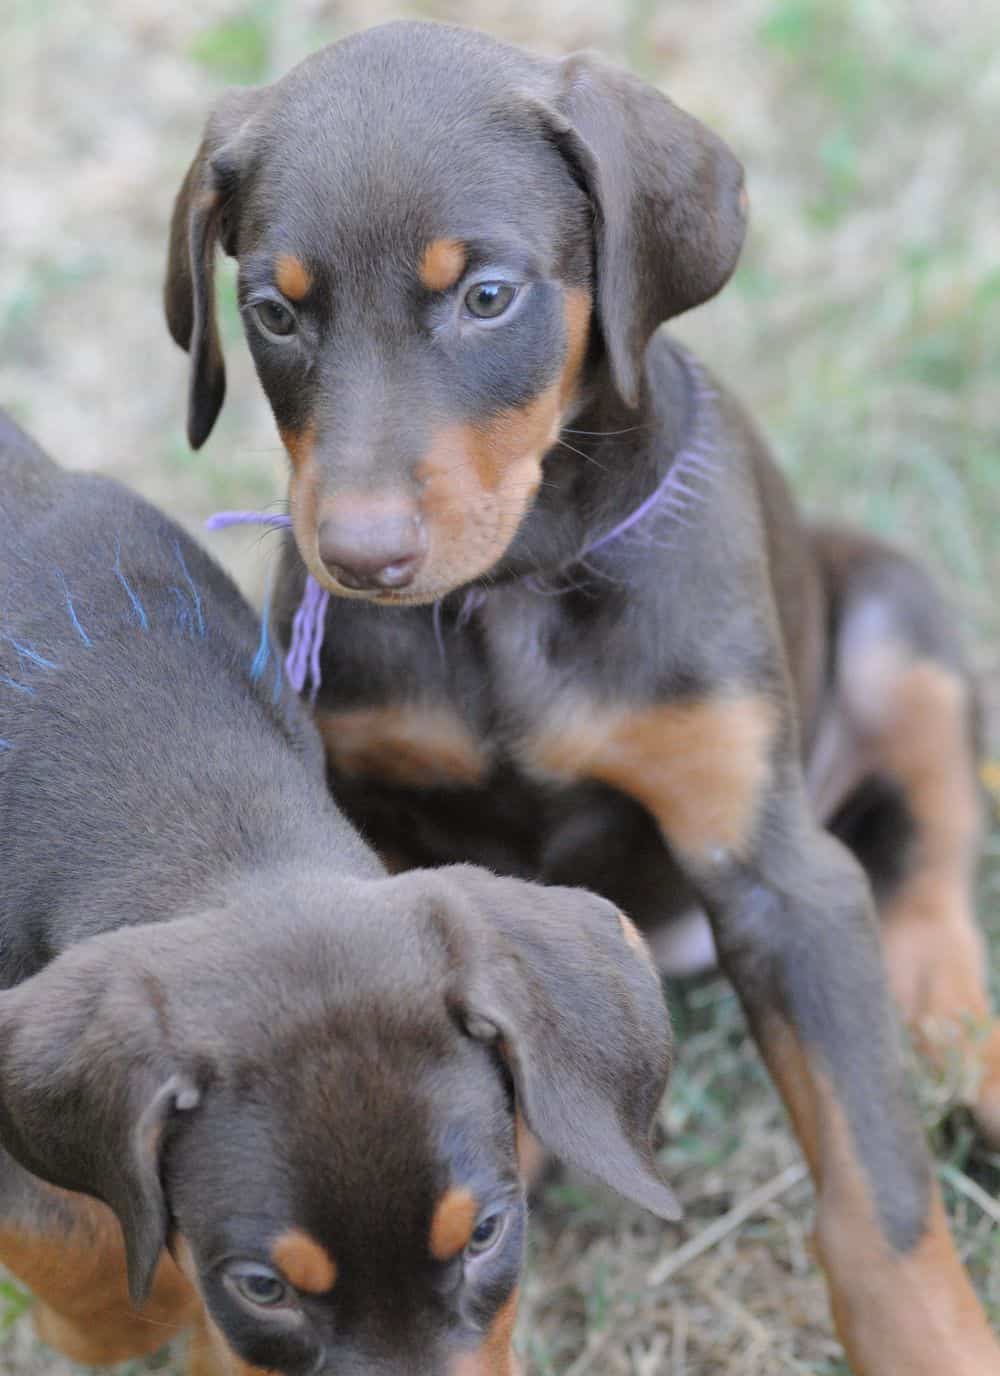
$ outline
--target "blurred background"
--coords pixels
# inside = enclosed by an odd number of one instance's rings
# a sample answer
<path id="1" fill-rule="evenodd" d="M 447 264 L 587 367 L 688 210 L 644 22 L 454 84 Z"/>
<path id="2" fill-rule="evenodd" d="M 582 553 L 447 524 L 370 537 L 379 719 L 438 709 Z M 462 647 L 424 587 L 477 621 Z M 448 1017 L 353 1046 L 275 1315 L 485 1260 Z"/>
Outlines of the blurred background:
<path id="1" fill-rule="evenodd" d="M 220 294 L 230 387 L 221 421 L 201 454 L 190 453 L 184 435 L 186 365 L 161 322 L 161 282 L 169 209 L 213 101 L 226 85 L 269 81 L 317 46 L 360 27 L 403 15 L 471 24 L 548 54 L 589 46 L 630 65 L 723 135 L 747 166 L 752 228 L 738 274 L 720 297 L 675 327 L 750 405 L 808 508 L 852 519 L 926 557 L 946 584 L 974 649 L 988 702 L 993 759 L 1000 754 L 1000 184 L 1000 7 L 968 0 L 436 0 L 408 7 L 368 0 L 0 0 L 0 400 L 63 464 L 111 470 L 169 508 L 195 532 L 213 509 L 264 505 L 281 493 L 285 461 L 242 340 L 230 272 L 221 273 Z M 670 990 L 683 1048 L 665 1116 L 664 1164 L 690 1211 L 682 1227 L 670 1229 L 614 1202 L 587 1182 L 564 1177 L 550 1188 L 535 1223 L 521 1342 L 531 1372 L 565 1376 L 844 1373 L 809 1253 L 810 1187 L 782 1175 L 798 1158 L 727 986 L 711 980 Z M 921 1095 L 956 1229 L 980 1291 L 1000 1326 L 1000 1160 L 977 1149 L 946 1082 L 921 1080 Z M 22 1292 L 0 1275 L 0 1368 L 10 1376 L 66 1376 L 74 1369 L 34 1342 Z M 662 1283 L 648 1283 L 653 1266 L 757 1189 L 777 1180 L 773 1199 Z M 982 912 L 1000 954 L 1000 834 L 994 825 L 982 882 Z M 213 536 L 213 549 L 256 591 L 261 563 L 255 537 Z M 181 1371 L 177 1351 L 127 1371 Z M 1000 792 L 1000 765 L 984 774 Z"/>

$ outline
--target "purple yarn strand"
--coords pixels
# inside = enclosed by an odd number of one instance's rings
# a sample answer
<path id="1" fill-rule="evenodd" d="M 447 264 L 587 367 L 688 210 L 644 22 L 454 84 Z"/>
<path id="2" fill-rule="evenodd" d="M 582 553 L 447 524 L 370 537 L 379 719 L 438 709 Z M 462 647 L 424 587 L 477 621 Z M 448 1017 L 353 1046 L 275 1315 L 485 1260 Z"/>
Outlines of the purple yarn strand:
<path id="1" fill-rule="evenodd" d="M 329 592 L 323 589 L 309 576 L 308 582 L 312 584 L 312 589 L 319 593 L 310 630 L 310 645 L 309 667 L 312 684 L 310 702 L 315 703 L 321 681 L 321 654 L 324 638 L 326 619 L 330 596 Z"/>
<path id="2" fill-rule="evenodd" d="M 300 696 L 304 691 L 308 677 L 312 679 L 310 701 L 315 702 L 321 682 L 321 656 L 330 594 L 319 586 L 311 574 L 307 574 L 303 595 L 293 619 L 291 643 L 285 661 L 286 672 L 293 688 Z M 244 511 L 225 511 L 214 514 L 206 522 L 206 528 L 213 531 L 241 525 L 264 525 L 282 528 L 291 528 L 291 518 L 285 514 Z"/>
<path id="3" fill-rule="evenodd" d="M 216 513 L 206 520 L 206 529 L 213 531 L 240 525 L 267 525 L 285 528 L 291 528 L 291 517 L 285 514 L 244 511 L 224 511 Z"/>

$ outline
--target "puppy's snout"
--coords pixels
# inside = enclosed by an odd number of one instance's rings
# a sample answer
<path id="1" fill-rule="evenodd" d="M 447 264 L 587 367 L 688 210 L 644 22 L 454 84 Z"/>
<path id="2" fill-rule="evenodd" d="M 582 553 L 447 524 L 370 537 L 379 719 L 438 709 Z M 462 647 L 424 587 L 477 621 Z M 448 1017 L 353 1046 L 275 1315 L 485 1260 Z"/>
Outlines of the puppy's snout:
<path id="1" fill-rule="evenodd" d="M 318 528 L 318 554 L 328 571 L 342 585 L 353 590 L 402 589 L 412 583 L 427 553 L 427 534 L 416 504 L 403 500 L 391 502 L 381 499 L 345 499 L 337 502 L 322 518 Z"/>

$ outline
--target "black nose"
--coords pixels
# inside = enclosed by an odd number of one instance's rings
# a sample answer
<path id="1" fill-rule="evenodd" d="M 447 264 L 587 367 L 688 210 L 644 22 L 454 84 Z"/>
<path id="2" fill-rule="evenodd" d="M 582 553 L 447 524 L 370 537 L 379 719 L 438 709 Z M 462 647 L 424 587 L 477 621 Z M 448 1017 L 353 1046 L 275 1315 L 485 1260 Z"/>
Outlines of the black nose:
<path id="1" fill-rule="evenodd" d="M 355 590 L 404 588 L 412 582 L 426 555 L 426 533 L 416 506 L 409 504 L 387 504 L 374 499 L 364 502 L 346 499 L 337 504 L 322 520 L 318 529 L 318 552 L 321 560 L 336 580 L 346 587 Z"/>

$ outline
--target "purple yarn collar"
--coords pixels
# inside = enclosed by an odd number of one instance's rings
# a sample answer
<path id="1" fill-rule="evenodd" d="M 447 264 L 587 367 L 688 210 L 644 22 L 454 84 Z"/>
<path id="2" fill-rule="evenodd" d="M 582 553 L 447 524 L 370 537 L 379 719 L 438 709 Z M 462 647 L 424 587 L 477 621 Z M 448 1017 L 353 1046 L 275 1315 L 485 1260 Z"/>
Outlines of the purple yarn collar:
<path id="1" fill-rule="evenodd" d="M 310 701 L 315 702 L 321 682 L 320 660 L 330 595 L 308 572 L 303 595 L 293 620 L 291 644 L 285 660 L 285 666 L 289 681 L 296 692 L 301 695 L 304 691 L 307 680 L 311 679 Z M 281 528 L 291 528 L 291 519 L 288 515 L 237 511 L 226 511 L 214 514 L 206 522 L 206 529 L 217 530 L 239 525 L 259 524 Z M 264 632 L 265 637 L 269 629 L 265 625 Z"/>
<path id="2" fill-rule="evenodd" d="M 676 354 L 689 379 L 694 413 L 685 442 L 661 481 L 645 499 L 610 530 L 588 543 L 574 561 L 585 567 L 589 556 L 632 533 L 655 511 L 670 517 L 672 524 L 688 526 L 687 514 L 691 506 L 705 498 L 704 484 L 712 482 L 718 469 L 708 403 L 716 395 L 702 370 L 686 350 L 676 349 Z M 330 596 L 308 572 L 302 598 L 293 619 L 291 643 L 284 663 L 289 680 L 296 693 L 303 694 L 307 680 L 311 680 L 310 701 L 315 702 L 321 682 L 321 655 Z M 289 515 L 227 510 L 211 516 L 205 526 L 210 530 L 253 524 L 284 528 L 292 527 Z M 487 599 L 487 589 L 476 585 L 465 592 L 456 617 L 456 628 L 463 629 Z M 539 594 L 558 596 L 569 589 L 549 586 L 540 577 L 526 576 L 521 583 Z M 433 604 L 432 616 L 435 637 L 442 660 L 445 656 L 441 599 Z"/>

